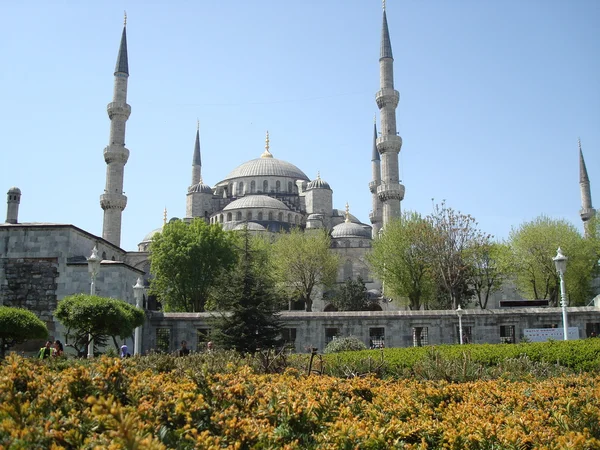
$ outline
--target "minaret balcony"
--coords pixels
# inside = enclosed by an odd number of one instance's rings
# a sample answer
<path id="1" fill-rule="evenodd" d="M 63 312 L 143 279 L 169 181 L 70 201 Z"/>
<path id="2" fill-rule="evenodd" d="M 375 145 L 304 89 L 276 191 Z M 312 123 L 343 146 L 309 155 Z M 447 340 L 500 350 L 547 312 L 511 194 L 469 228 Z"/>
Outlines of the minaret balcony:
<path id="1" fill-rule="evenodd" d="M 580 216 L 582 220 L 583 221 L 587 221 L 594 217 L 596 212 L 595 209 L 591 208 L 584 208 L 580 210 Z"/>
<path id="2" fill-rule="evenodd" d="M 377 194 L 379 198 L 382 202 L 389 200 L 403 200 L 405 192 L 405 187 L 401 184 L 383 184 L 377 188 Z"/>
<path id="3" fill-rule="evenodd" d="M 127 103 L 117 102 L 112 102 L 107 105 L 107 111 L 108 115 L 111 120 L 115 117 L 120 117 L 127 121 L 131 113 L 131 107 Z"/>
<path id="4" fill-rule="evenodd" d="M 379 213 L 371 211 L 369 214 L 369 218 L 371 223 L 373 224 L 377 223 L 381 223 L 382 219 L 382 216 L 380 212 Z"/>
<path id="5" fill-rule="evenodd" d="M 396 90 L 388 88 L 383 88 L 376 93 L 376 102 L 379 109 L 389 106 L 396 108 L 399 102 L 399 92 Z"/>
<path id="6" fill-rule="evenodd" d="M 124 210 L 127 204 L 127 197 L 122 194 L 115 193 L 111 194 L 102 194 L 100 197 L 100 205 L 103 210 L 112 209 Z"/>
<path id="7" fill-rule="evenodd" d="M 108 164 L 115 162 L 124 164 L 127 163 L 130 153 L 128 149 L 122 146 L 116 145 L 110 145 L 105 148 L 103 153 L 105 161 Z"/>
<path id="8" fill-rule="evenodd" d="M 402 138 L 397 135 L 383 135 L 378 137 L 376 141 L 376 145 L 379 152 L 382 154 L 389 152 L 399 153 L 401 149 L 402 143 Z"/>
<path id="9" fill-rule="evenodd" d="M 377 180 L 378 181 L 373 181 L 369 182 L 369 188 L 370 192 L 374 194 L 377 192 L 377 188 L 381 183 L 381 181 Z"/>

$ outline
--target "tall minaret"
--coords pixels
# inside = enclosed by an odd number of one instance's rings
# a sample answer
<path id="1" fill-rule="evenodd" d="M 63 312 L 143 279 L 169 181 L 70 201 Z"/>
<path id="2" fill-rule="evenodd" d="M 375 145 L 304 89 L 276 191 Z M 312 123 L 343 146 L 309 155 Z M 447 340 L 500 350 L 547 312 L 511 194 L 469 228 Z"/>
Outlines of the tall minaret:
<path id="1" fill-rule="evenodd" d="M 592 205 L 590 183 L 582 151 L 581 143 L 580 138 L 578 141 L 579 149 L 580 181 L 581 203 L 582 207 L 579 213 L 584 224 L 585 236 L 590 237 L 591 233 L 589 220 L 594 217 L 596 212 Z"/>
<path id="2" fill-rule="evenodd" d="M 192 175 L 191 186 L 194 186 L 201 182 L 201 158 L 200 149 L 199 126 L 199 120 L 197 123 L 197 130 L 195 139 L 195 143 L 193 155 L 192 168 Z"/>
<path id="3" fill-rule="evenodd" d="M 376 124 L 375 120 L 374 129 L 372 160 L 371 158 L 372 166 L 372 180 L 369 184 L 370 191 L 372 195 L 372 210 L 369 216 L 372 224 L 372 238 L 375 239 L 379 236 L 379 232 L 382 225 L 382 203 L 377 194 L 377 189 L 381 184 L 381 177 L 380 156 L 377 147 L 377 137 L 378 137 Z"/>
<path id="4" fill-rule="evenodd" d="M 105 193 L 100 196 L 100 204 L 104 212 L 103 228 L 102 237 L 115 245 L 120 246 L 122 213 L 127 203 L 127 198 L 123 193 L 124 168 L 129 156 L 129 151 L 125 146 L 125 134 L 126 124 L 131 112 L 131 107 L 126 103 L 128 78 L 129 74 L 128 67 L 126 32 L 126 15 L 114 76 L 115 76 L 113 97 L 113 101 L 107 105 L 108 116 L 111 121 L 109 145 L 104 149 L 104 158 L 107 164 Z"/>
<path id="5" fill-rule="evenodd" d="M 380 55 L 380 89 L 376 94 L 377 105 L 380 110 L 381 126 L 381 135 L 377 140 L 377 148 L 381 156 L 381 184 L 377 189 L 378 198 L 383 202 L 382 221 L 383 229 L 392 220 L 400 217 L 400 203 L 404 196 L 405 188 L 399 181 L 399 171 L 398 156 L 401 149 L 402 139 L 397 133 L 395 111 L 399 101 L 399 93 L 394 89 L 393 70 L 393 59 L 388 27 L 384 0 L 383 5 L 383 19 Z"/>

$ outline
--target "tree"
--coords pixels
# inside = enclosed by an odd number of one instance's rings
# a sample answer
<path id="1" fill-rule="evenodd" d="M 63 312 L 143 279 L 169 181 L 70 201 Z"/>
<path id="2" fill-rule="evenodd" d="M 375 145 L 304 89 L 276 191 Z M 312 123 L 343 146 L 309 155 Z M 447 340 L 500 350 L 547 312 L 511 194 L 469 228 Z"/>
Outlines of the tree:
<path id="1" fill-rule="evenodd" d="M 571 305 L 584 305 L 592 296 L 592 278 L 597 275 L 599 254 L 597 238 L 593 237 L 585 239 L 571 223 L 562 219 L 553 219 L 543 215 L 510 230 L 509 241 L 513 256 L 516 286 L 527 297 L 534 299 L 548 299 L 551 305 L 557 306 L 560 294 L 560 280 L 552 259 L 556 254 L 559 246 L 568 257 L 567 270 L 565 274 L 565 281 Z"/>
<path id="2" fill-rule="evenodd" d="M 162 232 L 154 235 L 150 248 L 151 272 L 154 277 L 151 281 L 150 291 L 159 297 L 165 311 L 204 312 L 211 288 L 221 272 L 230 268 L 236 262 L 236 254 L 231 233 L 225 232 L 219 224 L 206 224 L 204 220 L 196 218 L 189 225 L 181 221 L 174 221 L 165 225 Z"/>
<path id="3" fill-rule="evenodd" d="M 361 277 L 359 277 L 355 280 L 348 278 L 342 286 L 335 290 L 331 296 L 331 303 L 340 311 L 361 311 L 368 310 L 375 303 L 369 299 L 365 284 Z"/>
<path id="4" fill-rule="evenodd" d="M 478 243 L 471 247 L 467 255 L 467 259 L 468 263 L 471 268 L 470 283 L 473 291 L 477 297 L 478 303 L 481 309 L 486 309 L 490 295 L 500 289 L 507 278 L 510 272 L 509 268 L 511 263 L 510 252 L 508 246 L 504 244 L 493 242 Z"/>
<path id="5" fill-rule="evenodd" d="M 64 325 L 67 330 L 66 337 L 74 342 L 72 344 L 78 351 L 88 346 L 91 338 L 96 345 L 103 345 L 110 336 L 117 350 L 120 349 L 116 337 L 123 338 L 130 337 L 136 328 L 144 324 L 145 316 L 143 311 L 121 300 L 81 294 L 76 294 L 66 297 L 60 301 L 54 313 L 55 317 Z"/>
<path id="6" fill-rule="evenodd" d="M 325 288 L 330 286 L 335 282 L 339 263 L 338 257 L 330 251 L 330 238 L 326 232 L 321 230 L 306 233 L 294 228 L 289 234 L 280 234 L 274 244 L 273 252 L 275 272 L 278 280 L 282 283 L 291 298 L 298 299 L 304 302 L 307 311 L 312 311 L 312 294 L 315 287 L 320 285 Z"/>
<path id="7" fill-rule="evenodd" d="M 385 293 L 397 298 L 408 298 L 408 305 L 411 310 L 419 310 L 423 306 L 427 307 L 434 297 L 436 290 L 436 281 L 433 275 L 432 260 L 430 253 L 433 230 L 431 223 L 416 213 L 405 212 L 399 220 L 393 221 L 387 225 L 381 237 L 373 243 L 373 250 L 367 257 L 370 264 L 377 276 L 383 281 L 385 288 Z"/>
<path id="8" fill-rule="evenodd" d="M 0 306 L 0 359 L 4 358 L 7 349 L 13 346 L 24 342 L 30 339 L 45 339 L 48 335 L 48 331 L 45 323 L 41 320 L 32 312 L 24 309 L 4 306 Z"/>
<path id="9" fill-rule="evenodd" d="M 459 304 L 466 304 L 470 299 L 469 278 L 471 274 L 471 266 L 468 259 L 469 252 L 474 248 L 487 245 L 491 240 L 491 236 L 482 232 L 478 229 L 476 220 L 471 216 L 454 210 L 443 202 L 439 205 L 435 205 L 434 210 L 427 218 L 434 230 L 433 237 L 430 242 L 430 255 L 435 274 L 440 283 L 441 291 L 448 294 L 448 302 L 446 307 L 456 309 Z"/>
<path id="10" fill-rule="evenodd" d="M 277 297 L 272 276 L 264 243 L 260 238 L 252 238 L 246 228 L 243 235 L 243 247 L 238 250 L 240 254 L 237 265 L 229 271 L 222 274 L 214 292 L 215 304 L 220 306 L 221 312 L 213 322 L 213 339 L 223 347 L 234 349 L 241 353 L 254 353 L 259 349 L 270 348 L 278 344 L 281 331 L 281 327 L 278 315 Z"/>
<path id="11" fill-rule="evenodd" d="M 351 351 L 361 351 L 367 349 L 366 345 L 357 337 L 353 336 L 349 336 L 347 337 L 342 337 L 336 338 L 329 342 L 324 350 L 324 353 L 335 353 Z"/>

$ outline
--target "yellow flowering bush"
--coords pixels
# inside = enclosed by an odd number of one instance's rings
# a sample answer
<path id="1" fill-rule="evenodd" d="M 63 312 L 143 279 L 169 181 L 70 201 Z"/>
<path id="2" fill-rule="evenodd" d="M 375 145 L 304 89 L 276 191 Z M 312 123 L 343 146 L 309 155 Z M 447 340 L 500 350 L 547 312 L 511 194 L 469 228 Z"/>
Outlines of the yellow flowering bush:
<path id="1" fill-rule="evenodd" d="M 193 449 L 439 449 L 600 449 L 600 373 L 591 373 L 552 378 L 512 381 L 505 378 L 458 383 L 409 379 L 378 379 L 371 376 L 348 379 L 316 375 L 308 376 L 294 368 L 279 374 L 261 374 L 246 365 L 219 374 L 183 365 L 170 371 L 150 370 L 142 357 L 122 360 L 107 357 L 56 367 L 51 362 L 22 358 L 11 354 L 0 366 L 0 449 L 164 449 L 168 448 Z"/>

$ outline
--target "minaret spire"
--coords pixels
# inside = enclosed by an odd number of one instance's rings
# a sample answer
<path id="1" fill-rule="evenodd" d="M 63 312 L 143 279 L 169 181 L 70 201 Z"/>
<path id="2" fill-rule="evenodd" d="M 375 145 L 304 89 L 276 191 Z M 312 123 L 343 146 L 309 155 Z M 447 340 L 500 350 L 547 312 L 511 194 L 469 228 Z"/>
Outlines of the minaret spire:
<path id="1" fill-rule="evenodd" d="M 115 78 L 112 102 L 107 105 L 108 116 L 111 122 L 110 129 L 109 145 L 104 149 L 104 158 L 107 165 L 105 193 L 100 196 L 100 204 L 104 212 L 103 228 L 102 237 L 113 244 L 120 247 L 122 213 L 127 203 L 127 198 L 123 193 L 124 167 L 129 157 L 129 151 L 125 146 L 125 136 L 126 124 L 131 112 L 131 108 L 127 103 L 127 87 L 129 74 L 126 33 L 126 15 L 114 74 Z"/>
<path id="2" fill-rule="evenodd" d="M 193 155 L 192 170 L 192 175 L 191 186 L 195 186 L 202 181 L 201 172 L 201 156 L 200 149 L 199 126 L 199 122 L 198 120 L 197 130 L 195 139 L 195 143 Z"/>
<path id="3" fill-rule="evenodd" d="M 398 158 L 402 143 L 402 139 L 398 135 L 396 125 L 396 110 L 399 100 L 399 93 L 394 89 L 393 64 L 393 59 L 385 6 L 384 2 L 382 33 L 379 64 L 380 68 L 380 89 L 376 95 L 376 102 L 380 110 L 381 130 L 381 136 L 376 139 L 377 150 L 381 156 L 381 183 L 376 189 L 378 198 L 382 203 L 382 225 L 383 229 L 392 220 L 400 217 L 401 210 L 400 203 L 403 199 L 405 190 L 399 179 L 399 167 Z"/>
<path id="4" fill-rule="evenodd" d="M 579 156 L 580 178 L 581 206 L 580 215 L 584 224 L 585 236 L 588 237 L 591 235 L 590 223 L 590 219 L 594 217 L 596 212 L 592 205 L 590 182 L 582 151 L 581 140 L 578 138 Z"/>

